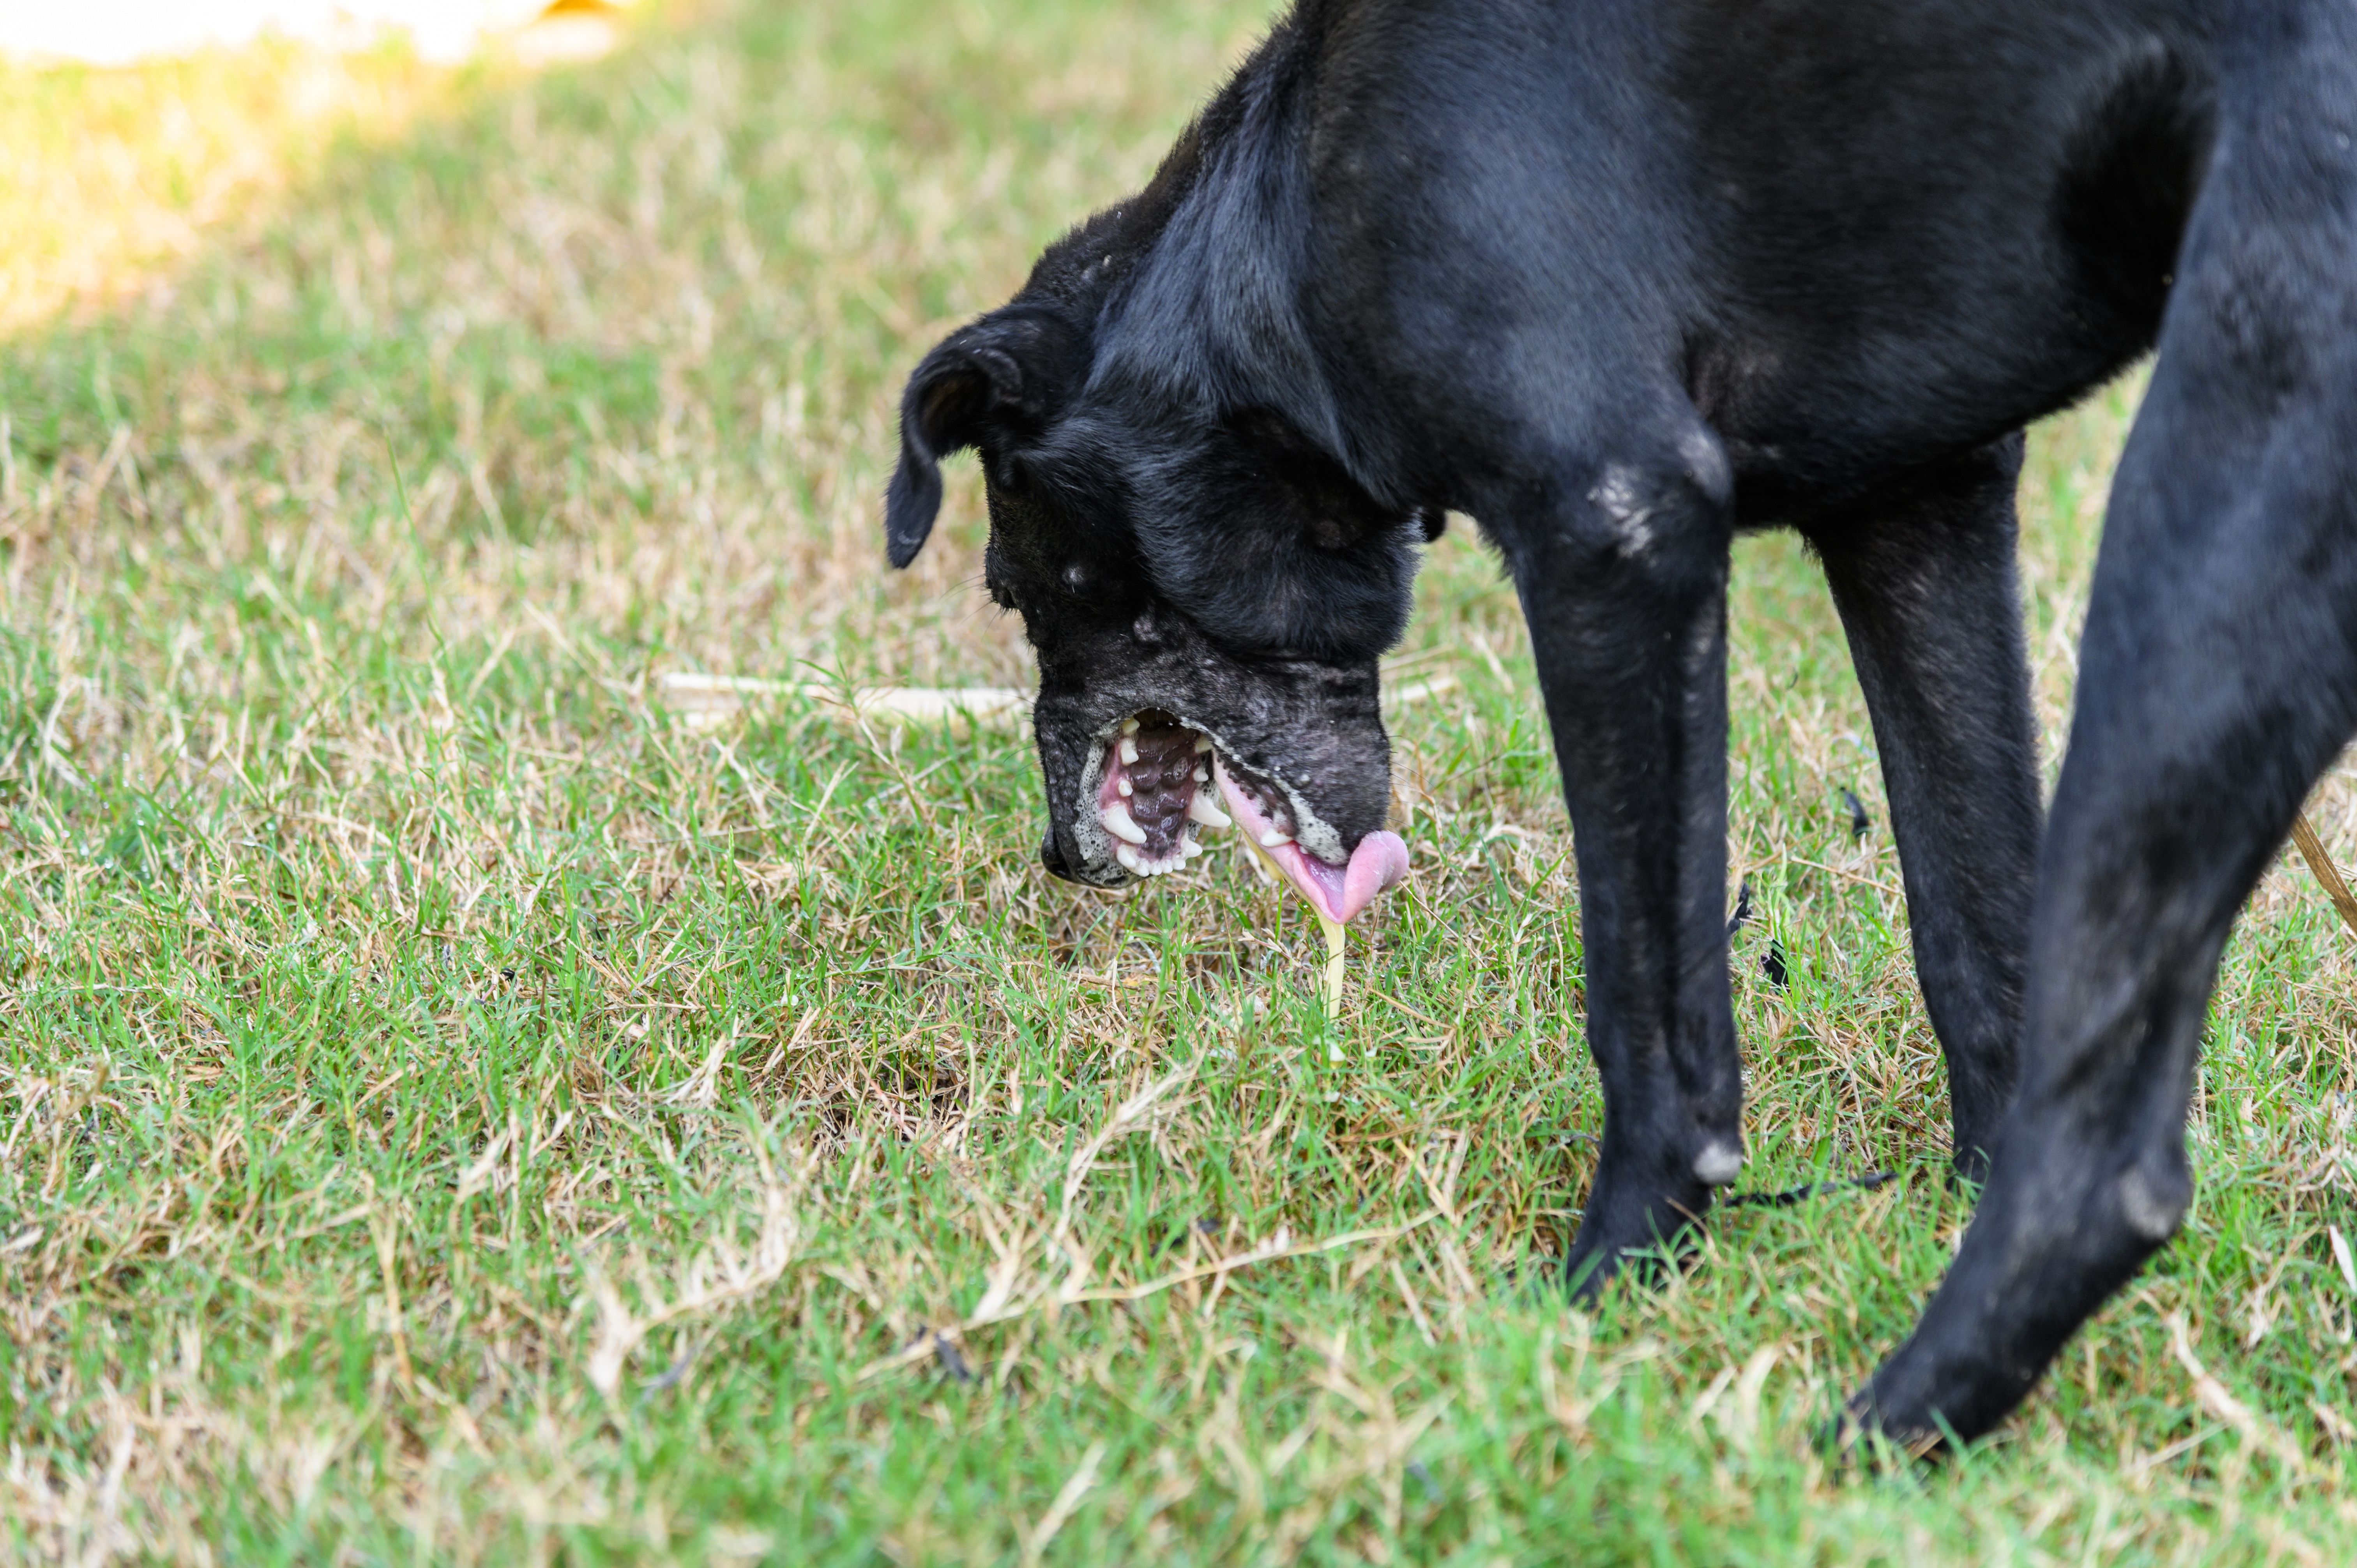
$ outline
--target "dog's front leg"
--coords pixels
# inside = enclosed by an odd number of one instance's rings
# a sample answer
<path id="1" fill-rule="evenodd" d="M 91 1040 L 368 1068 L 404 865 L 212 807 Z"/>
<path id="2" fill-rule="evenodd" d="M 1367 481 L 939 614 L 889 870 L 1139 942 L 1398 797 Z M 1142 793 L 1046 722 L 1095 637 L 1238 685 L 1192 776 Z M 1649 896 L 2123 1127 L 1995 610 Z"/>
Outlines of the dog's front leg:
<path id="1" fill-rule="evenodd" d="M 1726 757 L 1725 599 L 1731 527 L 1725 465 L 1715 440 L 1697 427 L 1663 462 L 1604 462 L 1574 473 L 1546 501 L 1490 526 L 1506 550 L 1529 624 L 1572 821 L 1579 877 L 1589 1048 L 1601 1078 L 1607 1111 L 1598 1164 L 1568 1264 L 1575 1291 L 1592 1294 L 1628 1253 L 1659 1248 L 1702 1217 L 1715 1187 L 1734 1181 L 1742 1165 L 1741 1081 L 1726 965 Z"/>
<path id="2" fill-rule="evenodd" d="M 2018 602 L 2015 492 L 2024 444 L 2018 435 L 1910 476 L 1840 515 L 1813 521 L 1806 531 L 1825 568 L 1873 720 L 1900 857 L 1919 982 L 1948 1066 L 1956 1172 L 1980 1181 L 2015 1091 L 2035 861 L 2042 826 L 2036 739 Z"/>
<path id="3" fill-rule="evenodd" d="M 2288 108 L 2220 132 L 2221 155 L 2185 238 L 2154 374 L 2115 479 L 2083 637 L 2071 740 L 2038 861 L 2017 1097 L 1993 1150 L 1988 1183 L 1955 1259 L 1913 1333 L 1850 1405 L 1850 1418 L 1912 1448 L 1978 1436 L 2013 1409 L 2085 1318 L 2179 1231 L 2194 1197 L 2194 1165 L 2185 1136 L 2211 993 L 2236 916 L 2316 781 L 2357 729 L 2357 171 L 2344 149 L 2329 185 L 2316 179 L 2313 144 L 2276 131 L 2301 122 Z M 2303 44 L 2319 115 L 2357 95 L 2357 16 L 2325 43 Z"/>

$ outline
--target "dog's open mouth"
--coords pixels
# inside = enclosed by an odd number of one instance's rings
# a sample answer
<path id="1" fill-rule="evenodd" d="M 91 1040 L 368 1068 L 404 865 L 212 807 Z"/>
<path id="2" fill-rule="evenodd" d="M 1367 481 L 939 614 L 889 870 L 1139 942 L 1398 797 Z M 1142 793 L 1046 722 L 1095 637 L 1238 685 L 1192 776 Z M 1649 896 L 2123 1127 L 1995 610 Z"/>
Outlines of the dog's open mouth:
<path id="1" fill-rule="evenodd" d="M 1214 748 L 1210 737 L 1161 715 L 1145 714 L 1125 720 L 1106 756 L 1096 803 L 1099 821 L 1116 842 L 1114 854 L 1123 866 L 1139 875 L 1153 876 L 1178 870 L 1204 849 L 1194 831 L 1200 826 L 1224 827 L 1231 824 L 1205 789 L 1211 779 Z"/>
<path id="2" fill-rule="evenodd" d="M 1107 746 L 1094 803 L 1099 822 L 1115 842 L 1114 854 L 1125 869 L 1149 877 L 1181 869 L 1203 850 L 1200 830 L 1236 825 L 1312 907 L 1330 920 L 1346 923 L 1407 873 L 1406 845 L 1397 834 L 1382 831 L 1366 834 L 1340 865 L 1308 852 L 1302 844 L 1304 804 L 1287 791 L 1222 753 L 1213 736 L 1166 714 L 1147 710 L 1124 720 Z M 1332 831 L 1316 823 L 1320 838 L 1334 839 Z"/>

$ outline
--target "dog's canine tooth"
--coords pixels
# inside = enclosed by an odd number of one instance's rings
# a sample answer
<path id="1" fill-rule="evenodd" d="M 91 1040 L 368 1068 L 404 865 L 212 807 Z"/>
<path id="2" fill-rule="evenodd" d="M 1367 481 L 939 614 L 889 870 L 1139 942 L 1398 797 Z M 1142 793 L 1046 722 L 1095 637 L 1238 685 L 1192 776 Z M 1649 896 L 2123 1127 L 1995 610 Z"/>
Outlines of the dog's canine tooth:
<path id="1" fill-rule="evenodd" d="M 1133 845 L 1144 845 L 1147 841 L 1147 834 L 1137 822 L 1126 805 L 1117 801 L 1100 810 L 1100 819 L 1105 829 L 1116 838 Z"/>
<path id="2" fill-rule="evenodd" d="M 1188 817 L 1190 822 L 1212 828 L 1225 828 L 1232 825 L 1232 819 L 1204 794 L 1199 792 L 1193 797 L 1189 809 Z"/>
<path id="3" fill-rule="evenodd" d="M 1135 849 L 1125 842 L 1115 846 L 1115 855 L 1120 864 L 1132 872 L 1140 875 L 1150 875 L 1144 861 Z"/>
<path id="4" fill-rule="evenodd" d="M 1125 735 L 1119 743 L 1118 751 L 1121 761 L 1125 765 L 1135 765 L 1139 759 L 1139 749 L 1134 738 Z"/>
<path id="5" fill-rule="evenodd" d="M 1293 837 L 1272 827 L 1260 836 L 1259 843 L 1265 847 L 1273 849 L 1294 842 Z"/>

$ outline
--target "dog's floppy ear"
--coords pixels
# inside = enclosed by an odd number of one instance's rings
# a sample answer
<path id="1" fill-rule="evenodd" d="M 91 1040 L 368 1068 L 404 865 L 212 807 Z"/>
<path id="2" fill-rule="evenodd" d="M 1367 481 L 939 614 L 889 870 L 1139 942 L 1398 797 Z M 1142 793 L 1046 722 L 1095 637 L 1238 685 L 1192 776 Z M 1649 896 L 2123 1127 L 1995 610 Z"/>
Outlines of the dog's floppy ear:
<path id="1" fill-rule="evenodd" d="M 928 354 L 909 378 L 901 403 L 901 455 L 888 492 L 886 517 L 888 557 L 894 567 L 908 566 L 929 536 L 942 497 L 939 459 L 994 437 L 1034 435 L 1061 403 L 1076 365 L 1078 335 L 1060 316 L 1045 310 L 1009 307 L 955 332 Z"/>

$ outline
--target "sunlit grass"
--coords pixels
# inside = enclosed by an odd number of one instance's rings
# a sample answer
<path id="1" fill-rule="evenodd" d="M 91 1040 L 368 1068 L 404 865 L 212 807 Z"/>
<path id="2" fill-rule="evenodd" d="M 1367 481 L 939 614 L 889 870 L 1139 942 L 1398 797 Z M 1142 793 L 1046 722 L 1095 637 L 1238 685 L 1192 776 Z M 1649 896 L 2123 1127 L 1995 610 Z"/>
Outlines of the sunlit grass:
<path id="1" fill-rule="evenodd" d="M 1994 1444 L 1932 1475 L 1831 1474 L 1807 1435 L 1908 1326 L 1966 1217 L 1941 1183 L 1945 1099 L 1917 993 L 1872 743 L 1821 581 L 1789 538 L 1738 547 L 1732 855 L 1761 913 L 1736 950 L 1756 1187 L 1894 1167 L 1903 1185 L 1724 1219 L 1688 1275 L 1585 1316 L 1510 1282 L 1569 1235 L 1600 1115 L 1584 1046 L 1570 844 L 1515 606 L 1466 525 L 1432 550 L 1399 671 L 1444 688 L 1394 713 L 1414 877 L 1366 926 L 1340 1030 L 1321 1021 L 1318 931 L 1230 852 L 1133 894 L 1082 894 L 1038 871 L 1036 770 L 1012 731 L 854 726 L 798 700 L 698 729 L 660 701 L 666 671 L 959 685 L 1026 680 L 1021 636 L 978 593 L 979 496 L 960 467 L 941 532 L 911 574 L 883 572 L 877 522 L 899 378 L 940 331 L 1003 297 L 1066 222 L 1135 186 L 1265 18 L 1260 6 L 888 4 L 676 11 L 606 64 L 533 79 L 363 60 L 403 111 L 310 121 L 256 87 L 247 110 L 204 108 L 177 181 L 47 187 L 40 223 L 0 240 L 0 275 L 36 278 L 0 364 L 0 1539 L 17 1555 L 243 1560 L 1882 1562 L 2341 1561 L 2351 1548 L 2351 1230 L 2352 943 L 2302 869 L 2271 872 L 2229 956 L 2199 1103 L 2193 1220 Z M 2038 432 L 2023 492 L 2041 716 L 2057 748 L 2106 475 L 2133 403 L 2125 388 Z M 48 145 L 231 97 L 243 59 L 113 75 L 7 79 Z M 167 242 L 58 239 L 136 210 L 128 189 L 232 190 Z M 2315 806 L 2328 844 L 2356 859 L 2351 791 L 2336 777 Z M 2202 1403 L 2172 1318 L 2247 1424 Z M 1876 823 L 1853 843 L 1843 789 Z"/>
<path id="2" fill-rule="evenodd" d="M 177 266 L 296 189 L 338 145 L 396 135 L 421 113 L 449 103 L 455 73 L 424 66 L 402 48 L 343 56 L 279 41 L 237 50 L 216 49 L 131 70 L 34 69 L 0 60 L 0 330 L 23 329 L 68 310 L 87 317 L 151 288 L 169 291 Z"/>

